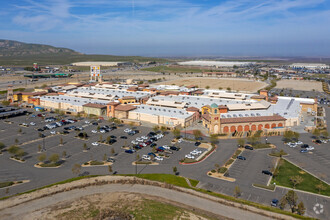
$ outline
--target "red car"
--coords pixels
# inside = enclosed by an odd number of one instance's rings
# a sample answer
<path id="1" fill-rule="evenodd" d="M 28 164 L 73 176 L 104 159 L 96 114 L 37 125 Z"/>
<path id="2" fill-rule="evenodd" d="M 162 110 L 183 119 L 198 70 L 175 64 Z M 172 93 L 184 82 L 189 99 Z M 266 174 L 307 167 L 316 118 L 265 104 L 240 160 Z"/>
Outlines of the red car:
<path id="1" fill-rule="evenodd" d="M 164 150 L 162 149 L 157 148 L 157 150 L 156 148 L 157 152 L 164 152 Z"/>

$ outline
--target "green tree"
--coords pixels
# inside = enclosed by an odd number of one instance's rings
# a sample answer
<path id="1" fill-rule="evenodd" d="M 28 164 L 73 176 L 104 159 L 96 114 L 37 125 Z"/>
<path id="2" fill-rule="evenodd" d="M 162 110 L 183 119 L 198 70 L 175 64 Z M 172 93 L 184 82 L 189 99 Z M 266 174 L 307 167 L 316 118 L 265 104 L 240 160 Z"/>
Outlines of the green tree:
<path id="1" fill-rule="evenodd" d="M 167 129 L 165 126 L 161 126 L 160 129 L 163 134 Z"/>
<path id="2" fill-rule="evenodd" d="M 294 139 L 297 141 L 299 140 L 300 134 L 297 132 L 293 132 Z"/>
<path id="3" fill-rule="evenodd" d="M 304 215 L 304 214 L 306 210 L 306 209 L 303 202 L 301 202 L 298 204 L 297 213 L 300 215 Z"/>
<path id="4" fill-rule="evenodd" d="M 18 145 L 19 141 L 16 137 L 15 142 L 16 145 L 17 143 Z"/>
<path id="5" fill-rule="evenodd" d="M 322 131 L 322 135 L 324 138 L 328 138 L 329 134 L 327 130 L 323 130 L 325 131 Z"/>
<path id="6" fill-rule="evenodd" d="M 226 90 L 231 91 L 231 88 L 229 87 L 226 88 L 228 89 Z"/>
<path id="7" fill-rule="evenodd" d="M 292 176 L 291 175 L 290 180 L 293 185 L 294 190 L 296 186 L 296 185 L 301 184 L 299 183 L 303 182 L 303 178 L 301 176 L 297 175 L 296 176 Z"/>
<path id="8" fill-rule="evenodd" d="M 177 175 L 177 172 L 178 170 L 176 166 L 175 165 L 172 169 L 174 174 Z"/>
<path id="9" fill-rule="evenodd" d="M 99 142 L 102 142 L 103 138 L 103 136 L 101 134 L 99 137 Z"/>
<path id="10" fill-rule="evenodd" d="M 108 165 L 108 169 L 109 173 L 112 173 L 113 171 L 112 166 L 110 165 Z"/>
<path id="11" fill-rule="evenodd" d="M 106 161 L 107 159 L 107 154 L 104 154 L 103 159 L 103 161 Z"/>
<path id="12" fill-rule="evenodd" d="M 37 157 L 38 161 L 43 162 L 45 161 L 47 157 L 45 153 L 41 154 Z"/>
<path id="13" fill-rule="evenodd" d="M 220 87 L 217 89 L 221 90 L 224 88 Z"/>
<path id="14" fill-rule="evenodd" d="M 79 174 L 81 169 L 81 165 L 79 164 L 74 164 L 72 168 L 73 175 L 74 174 Z"/>
<path id="15" fill-rule="evenodd" d="M 4 100 L 0 103 L 2 103 L 2 105 L 6 106 L 10 105 L 10 101 Z"/>
<path id="16" fill-rule="evenodd" d="M 100 131 L 100 126 L 98 125 L 97 127 L 97 131 Z"/>
<path id="17" fill-rule="evenodd" d="M 63 138 L 60 138 L 60 145 L 63 146 Z"/>
<path id="18" fill-rule="evenodd" d="M 19 127 L 18 132 L 21 133 L 22 131 L 21 127 L 20 129 Z"/>
<path id="19" fill-rule="evenodd" d="M 288 203 L 293 214 L 295 211 L 295 210 L 297 203 L 298 197 L 296 193 L 292 190 L 289 190 L 284 196 L 287 202 L 287 205 Z"/>
<path id="20" fill-rule="evenodd" d="M 86 151 L 87 149 L 87 144 L 85 142 L 83 145 L 83 150 Z"/>
<path id="21" fill-rule="evenodd" d="M 62 158 L 66 158 L 67 154 L 66 151 L 63 151 L 62 154 Z"/>
<path id="22" fill-rule="evenodd" d="M 235 186 L 234 191 L 234 195 L 236 198 L 240 196 L 241 195 L 241 191 L 239 186 Z"/>
<path id="23" fill-rule="evenodd" d="M 106 142 L 109 143 L 111 139 L 111 137 L 109 135 L 106 139 Z"/>
<path id="24" fill-rule="evenodd" d="M 50 156 L 49 155 L 49 160 L 54 163 L 58 162 L 59 160 L 59 155 L 55 153 L 53 154 Z"/>
<path id="25" fill-rule="evenodd" d="M 16 154 L 20 149 L 18 146 L 14 145 L 13 145 L 8 148 L 8 152 L 11 154 L 16 155 Z"/>
<path id="26" fill-rule="evenodd" d="M 207 85 L 205 88 L 208 89 L 211 87 Z"/>
<path id="27" fill-rule="evenodd" d="M 202 136 L 202 132 L 201 131 L 196 129 L 197 130 L 193 130 L 193 134 L 196 140 Z"/>
<path id="28" fill-rule="evenodd" d="M 175 138 L 179 138 L 181 134 L 181 133 L 180 129 L 176 128 L 172 131 L 172 132 Z"/>
<path id="29" fill-rule="evenodd" d="M 284 209 L 286 206 L 288 202 L 287 201 L 285 196 L 283 196 L 280 200 L 279 205 L 280 209 Z"/>
<path id="30" fill-rule="evenodd" d="M 316 128 L 312 131 L 312 133 L 317 139 L 320 135 L 320 130 Z"/>
<path id="31" fill-rule="evenodd" d="M 156 124 L 153 128 L 154 133 L 155 132 L 159 131 L 159 126 L 157 125 Z"/>
<path id="32" fill-rule="evenodd" d="M 38 148 L 38 152 L 41 152 L 41 145 L 39 143 Z"/>
<path id="33" fill-rule="evenodd" d="M 217 134 L 211 134 L 210 137 L 210 142 L 215 145 L 218 141 L 218 137 Z"/>
<path id="34" fill-rule="evenodd" d="M 23 149 L 19 149 L 16 153 L 16 156 L 20 158 L 25 155 L 25 151 Z"/>
<path id="35" fill-rule="evenodd" d="M 112 156 L 115 155 L 115 149 L 113 148 L 111 148 L 111 154 Z"/>
<path id="36" fill-rule="evenodd" d="M 320 183 L 314 187 L 316 187 L 316 188 L 319 192 L 320 195 L 322 193 L 320 192 L 326 189 L 326 185 L 325 187 L 322 183 Z"/>
<path id="37" fill-rule="evenodd" d="M 4 143 L 0 142 L 0 151 L 6 147 L 6 145 Z"/>
<path id="38" fill-rule="evenodd" d="M 245 140 L 241 138 L 237 140 L 237 142 L 240 147 L 244 147 L 245 143 Z"/>

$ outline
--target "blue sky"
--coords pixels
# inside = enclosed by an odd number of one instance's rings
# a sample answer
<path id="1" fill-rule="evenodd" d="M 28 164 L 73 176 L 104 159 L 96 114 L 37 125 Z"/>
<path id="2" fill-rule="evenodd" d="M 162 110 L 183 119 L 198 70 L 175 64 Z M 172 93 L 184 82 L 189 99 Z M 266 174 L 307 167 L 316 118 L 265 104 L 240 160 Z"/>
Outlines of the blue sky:
<path id="1" fill-rule="evenodd" d="M 71 48 L 84 53 L 157 56 L 194 56 L 209 55 L 242 56 L 330 56 L 330 0 L 0 0 L 0 39 L 7 39 L 35 43 L 41 43 Z"/>

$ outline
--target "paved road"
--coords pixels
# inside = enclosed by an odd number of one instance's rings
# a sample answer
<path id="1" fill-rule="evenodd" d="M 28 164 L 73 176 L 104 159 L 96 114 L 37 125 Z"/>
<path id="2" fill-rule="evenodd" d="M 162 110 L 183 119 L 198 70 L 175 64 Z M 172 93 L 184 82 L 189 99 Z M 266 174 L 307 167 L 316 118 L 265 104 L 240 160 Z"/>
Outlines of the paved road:
<path id="1" fill-rule="evenodd" d="M 190 206 L 196 208 L 204 210 L 218 215 L 236 219 L 249 219 L 253 220 L 260 219 L 271 219 L 264 216 L 237 208 L 221 204 L 217 202 L 195 196 L 190 194 L 153 186 L 145 185 L 132 185 L 112 184 L 99 186 L 93 186 L 82 189 L 78 189 L 57 194 L 50 197 L 47 197 L 35 200 L 10 208 L 4 210 L 0 212 L 2 219 L 30 219 L 29 213 L 38 210 L 54 205 L 60 202 L 71 200 L 75 200 L 81 197 L 96 194 L 116 192 L 123 192 L 140 193 L 163 198 Z"/>

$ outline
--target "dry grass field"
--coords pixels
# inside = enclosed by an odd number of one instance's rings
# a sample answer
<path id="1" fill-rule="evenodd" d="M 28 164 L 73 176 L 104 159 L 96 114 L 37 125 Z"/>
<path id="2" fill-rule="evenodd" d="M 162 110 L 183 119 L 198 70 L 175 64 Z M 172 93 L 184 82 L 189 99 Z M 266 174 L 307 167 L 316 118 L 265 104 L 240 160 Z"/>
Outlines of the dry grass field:
<path id="1" fill-rule="evenodd" d="M 234 91 L 249 92 L 257 92 L 258 90 L 263 88 L 269 85 L 263 82 L 243 79 L 231 78 L 212 78 L 192 77 L 190 78 L 181 78 L 165 82 L 157 83 L 158 84 L 162 84 L 184 86 L 195 85 L 199 87 L 200 88 L 205 88 L 208 86 L 212 89 L 218 89 L 220 88 L 225 89 L 229 88 Z"/>
<path id="2" fill-rule="evenodd" d="M 281 80 L 277 82 L 277 86 L 274 88 L 285 89 L 289 89 L 305 91 L 313 91 L 313 90 L 321 92 L 323 91 L 322 88 L 322 83 L 320 82 L 315 81 L 297 80 Z"/>

